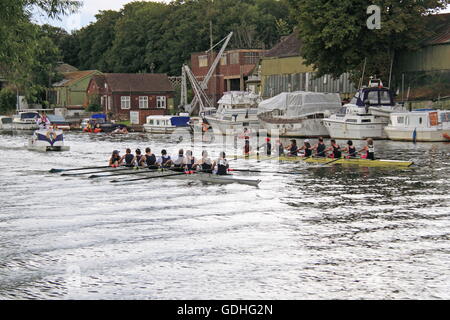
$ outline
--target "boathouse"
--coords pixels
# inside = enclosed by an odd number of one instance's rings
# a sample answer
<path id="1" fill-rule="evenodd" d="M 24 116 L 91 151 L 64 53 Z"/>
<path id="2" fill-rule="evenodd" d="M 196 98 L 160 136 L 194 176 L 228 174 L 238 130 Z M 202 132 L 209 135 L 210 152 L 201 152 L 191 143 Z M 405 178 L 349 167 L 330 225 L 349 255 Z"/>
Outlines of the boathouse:
<path id="1" fill-rule="evenodd" d="M 87 89 L 87 94 L 91 103 L 95 101 L 102 106 L 103 112 L 107 114 L 110 119 L 121 121 L 125 121 L 129 120 L 131 124 L 144 124 L 147 116 L 154 115 L 164 115 L 173 111 L 173 107 L 174 89 L 166 74 L 146 73 L 135 74 L 125 73 L 105 73 L 105 74 L 94 76 L 91 80 Z"/>

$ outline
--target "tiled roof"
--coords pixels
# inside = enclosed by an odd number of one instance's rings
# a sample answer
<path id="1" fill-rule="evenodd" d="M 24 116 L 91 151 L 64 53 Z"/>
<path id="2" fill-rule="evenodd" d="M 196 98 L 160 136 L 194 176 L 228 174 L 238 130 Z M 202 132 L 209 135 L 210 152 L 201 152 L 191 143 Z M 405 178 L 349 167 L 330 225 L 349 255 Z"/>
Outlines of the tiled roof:
<path id="1" fill-rule="evenodd" d="M 284 57 L 299 56 L 302 44 L 299 38 L 298 31 L 295 31 L 291 34 L 281 39 L 281 41 L 277 44 L 270 50 L 266 53 L 264 57 Z"/>
<path id="2" fill-rule="evenodd" d="M 103 81 L 106 81 L 109 87 L 112 92 L 170 92 L 174 91 L 173 87 L 169 80 L 167 75 L 165 74 L 147 73 L 143 74 L 121 73 L 108 73 L 103 75 L 104 79 Z M 101 86 L 101 80 L 98 76 L 94 79 Z"/>

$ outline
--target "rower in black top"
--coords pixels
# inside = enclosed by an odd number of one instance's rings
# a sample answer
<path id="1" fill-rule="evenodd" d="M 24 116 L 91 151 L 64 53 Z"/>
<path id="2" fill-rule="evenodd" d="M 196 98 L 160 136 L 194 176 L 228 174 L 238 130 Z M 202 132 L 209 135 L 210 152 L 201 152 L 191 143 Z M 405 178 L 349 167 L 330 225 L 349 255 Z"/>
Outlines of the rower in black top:
<path id="1" fill-rule="evenodd" d="M 300 148 L 298 149 L 300 150 L 304 150 L 304 157 L 311 157 L 312 155 L 312 148 L 310 144 L 309 139 L 305 139 L 304 141 L 304 145 Z"/>
<path id="2" fill-rule="evenodd" d="M 322 137 L 319 137 L 318 142 L 313 148 L 313 150 L 316 150 L 316 152 L 315 156 L 318 157 L 326 157 L 326 151 L 325 153 L 326 147 L 324 143 Z"/>
<path id="3" fill-rule="evenodd" d="M 140 149 L 139 148 L 135 150 L 135 166 L 140 166 L 144 164 L 145 162 L 145 156 L 143 156 Z"/>
<path id="4" fill-rule="evenodd" d="M 117 167 L 121 165 L 122 163 L 122 159 L 120 155 L 118 150 L 114 150 L 110 159 L 109 164 L 112 167 Z"/>
<path id="5" fill-rule="evenodd" d="M 298 147 L 295 139 L 292 139 L 290 145 L 286 147 L 286 150 L 288 150 L 288 152 L 287 156 L 297 156 L 298 154 Z"/>
<path id="6" fill-rule="evenodd" d="M 342 154 L 340 147 L 336 142 L 335 139 L 331 139 L 330 142 L 331 143 L 330 147 L 325 150 L 326 151 L 332 151 L 331 156 L 332 158 L 336 159 L 341 158 Z"/>
<path id="7" fill-rule="evenodd" d="M 225 152 L 221 152 L 218 160 L 214 163 L 214 167 L 217 166 L 217 175 L 226 175 L 229 173 L 227 173 L 229 166 L 228 162 L 225 157 L 226 157 Z"/>
<path id="8" fill-rule="evenodd" d="M 126 154 L 122 157 L 122 162 L 124 159 L 126 167 L 127 166 L 130 167 L 134 166 L 135 160 L 135 156 L 131 153 L 131 149 L 127 148 L 126 150 Z"/>
<path id="9" fill-rule="evenodd" d="M 145 151 L 146 152 L 145 157 L 146 164 L 148 168 L 156 167 L 156 162 L 157 160 L 155 154 L 152 153 L 150 148 L 147 147 Z"/>
<path id="10" fill-rule="evenodd" d="M 357 157 L 357 151 L 355 146 L 353 146 L 353 144 L 352 140 L 348 140 L 347 143 L 347 147 L 346 147 L 341 151 L 348 153 L 348 157 L 350 158 L 350 157 L 354 158 Z"/>

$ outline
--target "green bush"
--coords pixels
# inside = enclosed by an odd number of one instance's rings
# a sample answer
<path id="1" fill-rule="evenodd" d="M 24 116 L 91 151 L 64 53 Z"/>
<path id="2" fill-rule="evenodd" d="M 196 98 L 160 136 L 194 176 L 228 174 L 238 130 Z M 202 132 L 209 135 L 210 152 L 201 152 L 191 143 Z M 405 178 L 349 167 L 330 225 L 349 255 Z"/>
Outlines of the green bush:
<path id="1" fill-rule="evenodd" d="M 103 110 L 102 111 L 102 106 L 96 103 L 92 103 L 87 107 L 87 111 L 90 112 L 102 112 Z"/>
<path id="2" fill-rule="evenodd" d="M 15 112 L 17 100 L 16 93 L 12 90 L 8 88 L 4 88 L 0 90 L 0 114 L 6 114 Z"/>

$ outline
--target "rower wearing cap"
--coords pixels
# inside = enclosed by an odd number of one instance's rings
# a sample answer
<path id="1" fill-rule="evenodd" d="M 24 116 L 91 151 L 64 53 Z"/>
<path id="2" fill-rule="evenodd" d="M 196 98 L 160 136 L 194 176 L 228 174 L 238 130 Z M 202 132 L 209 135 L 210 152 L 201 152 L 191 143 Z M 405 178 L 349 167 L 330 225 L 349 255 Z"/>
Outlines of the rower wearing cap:
<path id="1" fill-rule="evenodd" d="M 114 150 L 112 153 L 112 155 L 109 161 L 109 165 L 112 167 L 117 167 L 121 165 L 122 163 L 122 158 L 121 158 L 118 150 Z"/>
<path id="2" fill-rule="evenodd" d="M 367 145 L 362 149 L 358 152 L 364 152 L 361 157 L 362 158 L 371 160 L 375 160 L 375 158 L 374 151 L 375 153 L 374 143 L 372 138 L 368 138 L 367 141 Z"/>
<path id="3" fill-rule="evenodd" d="M 340 147 L 336 142 L 335 139 L 331 139 L 330 142 L 330 147 L 325 150 L 325 152 L 329 151 L 333 151 L 332 152 L 330 155 L 331 158 L 338 159 L 336 158 L 341 158 L 342 154 Z"/>
<path id="4" fill-rule="evenodd" d="M 216 168 L 217 166 L 216 173 L 218 175 L 227 175 L 227 172 L 229 168 L 228 160 L 227 162 L 225 152 L 220 152 L 219 158 L 214 162 L 213 167 L 214 168 Z"/>
<path id="5" fill-rule="evenodd" d="M 357 157 L 357 151 L 355 146 L 353 146 L 353 144 L 352 140 L 348 140 L 347 142 L 347 146 L 341 151 L 348 153 L 348 156 L 346 157 L 351 158 L 349 157 L 353 158 Z"/>
<path id="6" fill-rule="evenodd" d="M 287 156 L 298 156 L 299 149 L 298 148 L 297 143 L 295 139 L 291 139 L 291 144 L 286 147 L 286 150 L 288 150 L 288 152 Z"/>
<path id="7" fill-rule="evenodd" d="M 124 161 L 126 166 L 130 167 L 134 166 L 135 162 L 135 156 L 131 153 L 131 149 L 129 148 L 126 149 L 126 154 L 123 156 L 121 160 Z"/>
<path id="8" fill-rule="evenodd" d="M 316 151 L 315 157 L 326 157 L 326 151 L 325 153 L 326 147 L 325 143 L 324 145 L 323 137 L 319 137 L 318 142 L 312 149 Z"/>
<path id="9" fill-rule="evenodd" d="M 304 145 L 298 149 L 299 151 L 303 150 L 304 152 L 304 157 L 310 157 L 312 156 L 312 152 L 313 150 L 310 143 L 309 139 L 305 139 L 304 141 Z"/>

